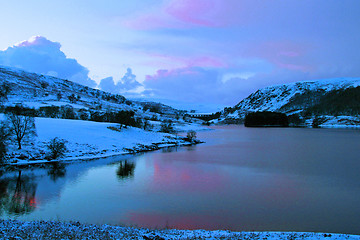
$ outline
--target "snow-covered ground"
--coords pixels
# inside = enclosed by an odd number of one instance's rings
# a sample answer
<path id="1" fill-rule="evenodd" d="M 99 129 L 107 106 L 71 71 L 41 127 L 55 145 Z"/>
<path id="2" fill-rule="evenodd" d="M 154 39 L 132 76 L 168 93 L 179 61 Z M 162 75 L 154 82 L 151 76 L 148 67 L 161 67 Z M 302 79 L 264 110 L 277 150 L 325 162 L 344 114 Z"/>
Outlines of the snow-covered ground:
<path id="1" fill-rule="evenodd" d="M 320 122 L 319 127 L 324 128 L 354 128 L 359 129 L 360 127 L 360 119 L 359 117 L 351 116 L 330 116 L 326 115 L 320 117 Z M 314 117 L 309 119 L 304 123 L 308 126 L 312 126 L 313 120 L 314 122 Z"/>
<path id="2" fill-rule="evenodd" d="M 49 151 L 46 146 L 49 141 L 56 137 L 66 140 L 67 152 L 60 160 L 80 160 L 111 156 L 137 151 L 159 148 L 169 146 L 190 144 L 181 138 L 171 134 L 152 131 L 146 131 L 139 128 L 129 127 L 119 129 L 119 124 L 111 123 L 102 123 L 89 121 L 46 118 L 35 118 L 37 136 L 25 141 L 22 149 L 18 151 L 17 146 L 14 142 L 8 146 L 9 161 L 13 164 L 22 164 L 46 162 L 45 158 Z M 193 129 L 190 124 L 177 127 L 175 129 L 186 131 L 192 129 L 199 130 L 205 127 L 194 125 Z"/>
<path id="3" fill-rule="evenodd" d="M 0 220 L 0 235 L 1 239 L 155 239 L 159 240 L 164 239 L 222 239 L 245 239 L 250 240 L 254 239 L 261 240 L 274 240 L 304 239 L 313 240 L 326 239 L 331 240 L 340 239 L 359 240 L 360 236 L 354 235 L 323 233 L 289 232 L 234 232 L 223 230 L 212 231 L 202 230 L 182 230 L 166 229 L 156 230 L 104 225 L 90 225 L 82 224 L 77 222 L 71 223 L 48 221 L 23 222 L 15 220 Z"/>

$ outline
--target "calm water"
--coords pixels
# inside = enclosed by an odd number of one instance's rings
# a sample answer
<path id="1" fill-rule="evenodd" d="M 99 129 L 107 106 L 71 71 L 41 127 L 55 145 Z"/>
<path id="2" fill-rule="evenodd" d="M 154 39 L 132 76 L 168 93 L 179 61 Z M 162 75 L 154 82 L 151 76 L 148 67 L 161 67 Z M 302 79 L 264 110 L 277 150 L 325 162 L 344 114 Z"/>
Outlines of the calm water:
<path id="1" fill-rule="evenodd" d="M 254 230 L 338 232 L 360 234 L 360 131 L 332 129 L 248 128 L 233 126 L 215 128 L 218 130 L 198 133 L 198 137 L 208 143 L 190 147 L 174 148 L 135 156 L 119 157 L 69 165 L 59 165 L 49 166 L 43 169 L 24 170 L 20 172 L 4 173 L 0 178 L 1 218 L 15 218 L 23 220 L 43 219 L 48 220 L 73 220 L 92 223 L 120 224 L 145 227 L 195 229 L 201 228 L 208 229 Z"/>

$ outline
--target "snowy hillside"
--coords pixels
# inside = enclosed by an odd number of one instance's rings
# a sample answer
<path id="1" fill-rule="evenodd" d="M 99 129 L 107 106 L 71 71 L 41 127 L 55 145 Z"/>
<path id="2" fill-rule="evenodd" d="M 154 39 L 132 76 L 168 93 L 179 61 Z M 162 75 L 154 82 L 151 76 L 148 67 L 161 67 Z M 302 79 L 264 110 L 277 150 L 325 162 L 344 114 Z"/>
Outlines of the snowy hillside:
<path id="1" fill-rule="evenodd" d="M 346 112 L 346 103 L 343 104 L 342 109 L 344 111 L 339 114 L 326 113 L 312 112 L 314 107 L 324 103 L 324 101 L 329 95 L 354 89 L 360 86 L 360 78 L 337 78 L 335 79 L 328 79 L 313 81 L 305 81 L 288 84 L 272 86 L 261 89 L 250 95 L 232 108 L 224 110 L 223 119 L 243 119 L 248 112 L 265 111 L 276 111 L 286 113 L 287 115 L 300 114 L 300 117 L 311 118 L 311 115 L 354 115 Z M 339 105 L 343 99 L 338 96 L 332 98 L 332 103 L 338 101 Z M 335 120 L 328 116 L 328 120 Z M 312 123 L 312 119 L 306 123 L 308 123 Z"/>
<path id="2" fill-rule="evenodd" d="M 6 162 L 18 164 L 43 161 L 47 156 L 47 145 L 51 139 L 58 138 L 65 140 L 68 150 L 62 160 L 86 159 L 141 151 L 154 150 L 166 146 L 189 144 L 171 133 L 192 130 L 205 129 L 201 126 L 202 120 L 194 119 L 184 115 L 184 111 L 180 111 L 160 103 L 131 101 L 120 95 L 113 94 L 84 86 L 67 80 L 25 72 L 21 70 L 0 67 L 0 112 L 35 117 L 36 130 L 37 134 L 24 144 L 23 149 L 18 149 L 13 137 L 7 141 L 7 149 Z M 6 120 L 5 114 L 0 114 L 0 120 Z"/>
<path id="3" fill-rule="evenodd" d="M 301 95 L 318 92 L 323 93 L 333 91 L 331 90 L 343 89 L 360 86 L 360 78 L 341 78 L 337 79 L 329 79 L 314 81 L 309 81 L 293 83 L 284 85 L 272 86 L 261 89 L 252 94 L 248 97 L 243 100 L 234 107 L 239 111 L 279 111 L 287 105 L 291 104 L 293 100 L 297 97 Z M 291 109 L 294 110 L 302 110 L 300 109 Z"/>
<path id="4" fill-rule="evenodd" d="M 97 89 L 93 89 L 67 80 L 27 72 L 13 68 L 1 67 L 0 65 L 0 83 L 5 84 L 11 88 L 8 96 L 8 100 L 4 105 L 12 105 L 21 104 L 25 106 L 37 108 L 47 106 L 59 106 L 70 105 L 76 109 L 111 110 L 122 110 L 129 111 L 131 110 L 136 112 L 143 109 L 142 104 L 128 100 L 124 97 L 120 95 L 108 93 Z M 177 112 L 177 110 L 167 106 L 162 109 L 164 113 L 173 114 Z"/>

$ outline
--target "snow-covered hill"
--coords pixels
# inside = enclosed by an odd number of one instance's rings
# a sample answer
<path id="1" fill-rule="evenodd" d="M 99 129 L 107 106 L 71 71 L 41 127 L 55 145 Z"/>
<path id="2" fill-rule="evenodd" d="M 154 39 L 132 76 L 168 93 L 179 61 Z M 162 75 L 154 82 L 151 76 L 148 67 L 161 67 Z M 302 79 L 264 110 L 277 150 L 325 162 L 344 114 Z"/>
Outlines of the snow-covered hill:
<path id="1" fill-rule="evenodd" d="M 248 112 L 265 111 L 276 111 L 285 113 L 289 115 L 301 113 L 313 106 L 320 103 L 320 102 L 324 96 L 335 91 L 344 90 L 360 86 L 360 78 L 336 78 L 334 79 L 329 79 L 299 82 L 281 85 L 267 87 L 259 90 L 245 98 L 232 108 L 224 110 L 223 119 L 243 119 Z M 307 121 L 310 123 L 313 121 Z"/>
<path id="2" fill-rule="evenodd" d="M 163 124 L 173 123 L 171 131 L 179 132 L 184 131 L 205 129 L 200 125 L 203 121 L 183 116 L 185 111 L 180 111 L 160 103 L 131 101 L 122 96 L 94 89 L 63 79 L 31 73 L 16 69 L 0 67 L 0 110 L 5 113 L 20 111 L 20 115 L 27 115 L 35 117 L 37 136 L 25 143 L 23 149 L 19 150 L 13 139 L 8 140 L 6 162 L 21 163 L 38 162 L 43 160 L 46 156 L 46 144 L 56 137 L 66 140 L 68 150 L 63 160 L 83 159 L 113 155 L 159 148 L 170 143 L 180 145 L 185 144 L 183 140 L 172 134 L 159 133 Z M 0 113 L 0 122 L 6 118 Z"/>
<path id="3" fill-rule="evenodd" d="M 91 88 L 66 80 L 54 77 L 41 75 L 33 73 L 26 72 L 18 69 L 5 67 L 0 67 L 0 83 L 5 84 L 10 87 L 10 90 L 7 101 L 4 105 L 12 105 L 21 104 L 25 106 L 37 108 L 45 106 L 57 106 L 70 105 L 76 109 L 111 110 L 120 110 L 142 112 L 143 106 L 144 105 L 134 101 L 131 101 L 120 95 L 114 94 Z M 163 106 L 161 109 L 163 113 L 171 114 L 175 114 L 177 110 L 167 106 Z M 72 94 L 75 98 L 71 98 Z M 150 102 L 147 104 L 155 104 Z"/>

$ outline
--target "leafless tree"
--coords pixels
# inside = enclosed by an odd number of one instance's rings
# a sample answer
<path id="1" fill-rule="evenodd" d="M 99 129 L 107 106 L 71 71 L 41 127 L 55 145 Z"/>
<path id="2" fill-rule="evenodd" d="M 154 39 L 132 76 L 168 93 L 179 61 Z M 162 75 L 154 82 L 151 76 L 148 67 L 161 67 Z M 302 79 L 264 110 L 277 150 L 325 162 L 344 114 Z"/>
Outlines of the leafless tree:
<path id="1" fill-rule="evenodd" d="M 36 133 L 35 122 L 34 117 L 18 115 L 11 113 L 5 115 L 11 132 L 15 135 L 18 145 L 18 149 L 21 149 L 21 143 L 24 138 L 24 137 L 34 135 L 32 136 L 36 135 Z"/>

